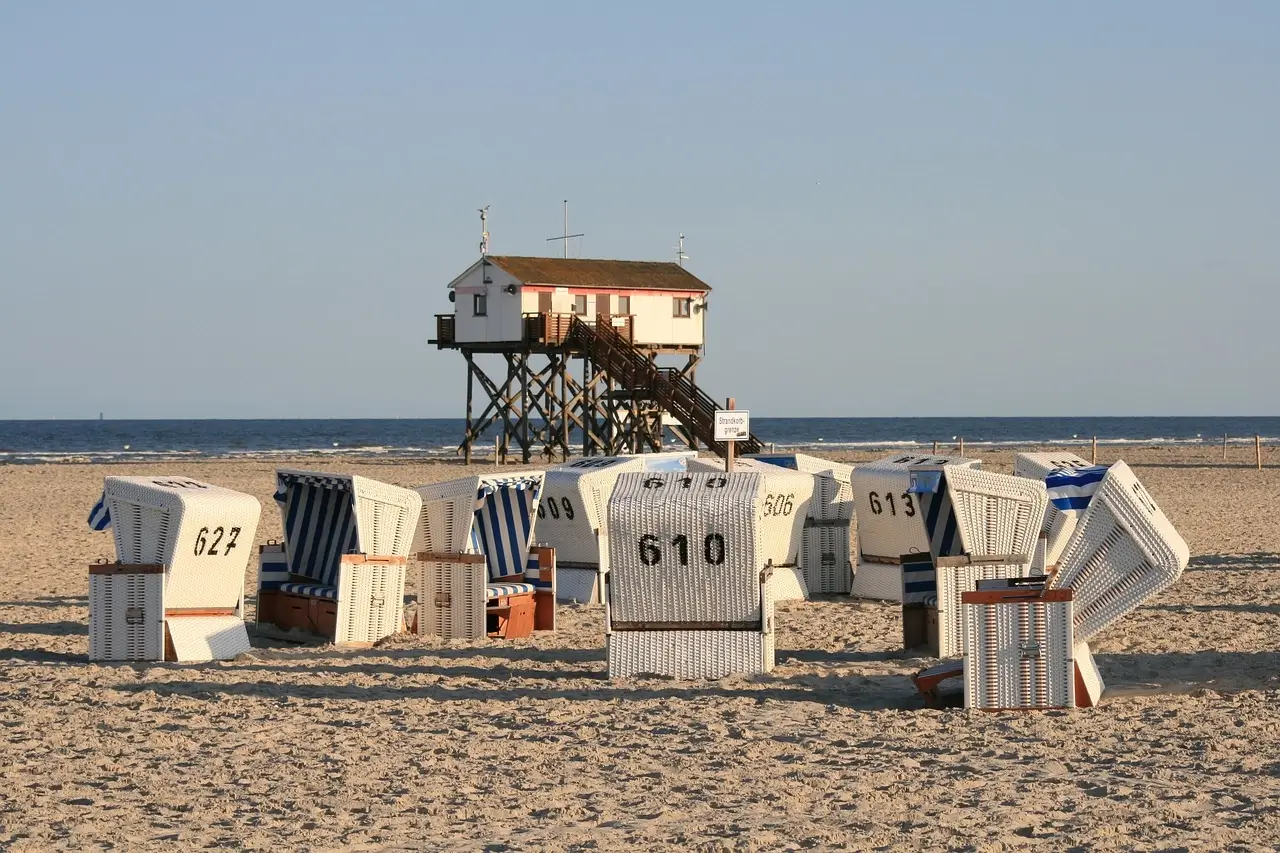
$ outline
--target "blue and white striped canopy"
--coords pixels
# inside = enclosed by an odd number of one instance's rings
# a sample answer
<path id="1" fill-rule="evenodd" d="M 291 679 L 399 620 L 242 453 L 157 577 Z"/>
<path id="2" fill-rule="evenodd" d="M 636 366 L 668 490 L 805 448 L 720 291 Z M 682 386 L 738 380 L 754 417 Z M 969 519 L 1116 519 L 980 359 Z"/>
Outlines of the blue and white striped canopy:
<path id="1" fill-rule="evenodd" d="M 917 496 L 930 544 L 930 552 L 935 557 L 963 555 L 964 551 L 944 472 L 940 471 L 911 472 L 911 484 L 906 492 Z"/>
<path id="2" fill-rule="evenodd" d="M 489 578 L 493 580 L 523 573 L 528 562 L 535 518 L 535 512 L 542 485 L 542 476 L 530 477 L 494 478 L 482 480 L 477 493 L 471 536 L 471 547 L 474 552 L 485 555 Z"/>
<path id="3" fill-rule="evenodd" d="M 92 509 L 88 518 L 88 523 L 91 529 L 98 531 L 102 531 L 108 528 L 111 524 L 110 514 L 106 502 L 105 491 Z"/>
<path id="4" fill-rule="evenodd" d="M 274 496 L 282 511 L 289 572 L 311 579 L 322 585 L 332 586 L 336 584 L 341 556 L 360 552 L 353 486 L 351 477 L 308 474 L 280 471 L 277 475 L 277 490 Z"/>
<path id="5" fill-rule="evenodd" d="M 1045 477 L 1045 484 L 1051 504 L 1056 508 L 1063 511 L 1082 511 L 1087 508 L 1107 471 L 1109 466 L 1092 466 L 1078 469 L 1057 469 Z"/>

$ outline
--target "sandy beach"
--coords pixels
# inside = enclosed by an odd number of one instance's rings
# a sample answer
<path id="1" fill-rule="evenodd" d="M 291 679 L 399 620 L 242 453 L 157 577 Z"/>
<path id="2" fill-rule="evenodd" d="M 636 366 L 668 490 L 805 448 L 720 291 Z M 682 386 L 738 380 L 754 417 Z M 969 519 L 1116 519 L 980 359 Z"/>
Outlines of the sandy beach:
<path id="1" fill-rule="evenodd" d="M 264 503 L 258 543 L 282 536 L 271 463 L 215 462 L 152 466 L 0 466 L 0 744 L 0 849 L 15 851 L 229 849 L 288 851 L 515 850 L 859 850 L 886 849 L 1271 850 L 1280 842 L 1280 462 L 1254 471 L 1252 447 L 1233 447 L 1225 464 L 1219 447 L 1123 448 L 1124 455 L 1192 548 L 1193 562 L 1177 586 L 1102 635 L 1093 646 L 1109 691 L 1099 708 L 1069 712 L 991 714 L 924 710 L 907 677 L 932 661 L 903 655 L 898 607 L 837 597 L 780 606 L 777 669 L 765 677 L 690 683 L 654 678 L 611 683 L 605 675 L 602 607 L 561 606 L 559 630 L 526 640 L 441 643 L 400 636 L 362 652 L 255 639 L 255 650 L 237 660 L 210 664 L 97 665 L 87 662 L 87 563 L 114 554 L 110 534 L 89 531 L 85 518 L 109 474 L 184 474 L 254 494 Z M 447 462 L 380 465 L 330 458 L 301 464 L 412 485 L 460 476 L 462 467 Z M 977 453 L 992 470 L 1011 471 L 1012 453 Z M 1105 447 L 1099 461 L 1121 458 L 1115 447 Z"/>

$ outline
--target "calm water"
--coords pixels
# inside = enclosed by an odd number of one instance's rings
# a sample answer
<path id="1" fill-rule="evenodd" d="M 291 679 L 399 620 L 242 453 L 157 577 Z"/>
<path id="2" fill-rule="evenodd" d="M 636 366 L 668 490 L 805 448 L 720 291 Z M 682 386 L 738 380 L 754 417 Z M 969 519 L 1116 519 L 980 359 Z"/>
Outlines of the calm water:
<path id="1" fill-rule="evenodd" d="M 0 421 L 0 463 L 105 462 L 199 458 L 266 458 L 288 455 L 334 455 L 397 458 L 445 457 L 454 455 L 464 429 L 462 419 L 361 420 L 206 420 Z M 931 445 L 934 440 L 946 443 L 960 436 L 975 447 L 1016 444 L 1074 444 L 1097 435 L 1101 444 L 1221 442 L 1224 432 L 1239 442 L 1252 442 L 1255 433 L 1274 443 L 1280 435 L 1280 417 L 1209 417 L 1117 418 L 754 418 L 752 431 L 765 441 L 791 449 L 852 448 L 893 448 Z"/>

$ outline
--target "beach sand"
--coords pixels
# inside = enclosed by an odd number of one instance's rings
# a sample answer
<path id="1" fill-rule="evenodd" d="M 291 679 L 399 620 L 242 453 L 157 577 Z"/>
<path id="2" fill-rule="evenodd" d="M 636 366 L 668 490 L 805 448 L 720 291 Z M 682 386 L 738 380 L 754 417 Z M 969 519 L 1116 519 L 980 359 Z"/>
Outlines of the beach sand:
<path id="1" fill-rule="evenodd" d="M 238 660 L 208 664 L 90 664 L 87 660 L 87 563 L 114 555 L 110 534 L 89 531 L 85 519 L 106 474 L 184 474 L 252 493 L 264 503 L 258 543 L 281 536 L 271 464 L 243 462 L 110 466 L 0 466 L 0 849 L 15 851 L 227 848 L 278 851 L 951 849 L 1214 850 L 1277 849 L 1280 825 L 1280 466 L 1253 471 L 1253 448 L 1233 448 L 1226 464 L 1219 448 L 1126 448 L 1122 452 L 1192 548 L 1193 562 L 1176 587 L 1100 635 L 1093 648 L 1109 691 L 1100 708 L 1068 712 L 1004 713 L 923 710 L 907 677 L 931 661 L 902 654 L 897 607 L 834 597 L 780 606 L 777 669 L 765 677 L 690 683 L 657 678 L 610 682 L 605 675 L 602 607 L 561 606 L 559 631 L 520 641 L 428 642 L 402 637 L 361 652 L 264 642 Z M 462 467 L 450 463 L 380 464 L 303 461 L 408 486 L 461 475 Z M 1010 471 L 1012 455 L 978 452 L 993 470 Z"/>

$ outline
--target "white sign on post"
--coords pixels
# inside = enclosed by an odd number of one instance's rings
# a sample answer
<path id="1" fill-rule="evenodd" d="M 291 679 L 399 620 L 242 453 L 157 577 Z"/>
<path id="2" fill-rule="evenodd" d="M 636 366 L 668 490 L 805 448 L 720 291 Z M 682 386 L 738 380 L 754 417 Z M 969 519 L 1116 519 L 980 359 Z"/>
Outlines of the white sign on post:
<path id="1" fill-rule="evenodd" d="M 748 410 L 738 410 L 719 410 L 715 411 L 714 434 L 714 441 L 719 442 L 729 442 L 747 440 L 750 436 L 750 416 Z"/>

